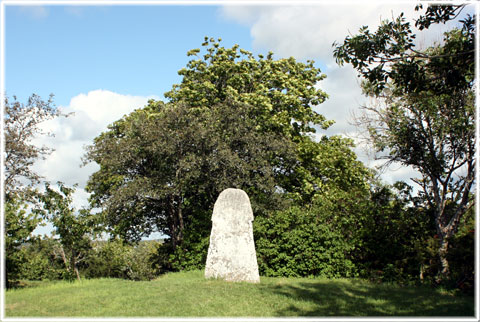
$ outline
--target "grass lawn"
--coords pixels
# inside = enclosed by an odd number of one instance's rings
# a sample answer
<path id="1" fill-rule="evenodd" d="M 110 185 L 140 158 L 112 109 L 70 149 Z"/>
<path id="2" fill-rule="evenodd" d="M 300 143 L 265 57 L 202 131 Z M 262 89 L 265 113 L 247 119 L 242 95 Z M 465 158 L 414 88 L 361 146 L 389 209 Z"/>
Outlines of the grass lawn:
<path id="1" fill-rule="evenodd" d="M 5 317 L 267 317 L 290 316 L 318 316 L 322 317 L 343 316 L 449 316 L 474 317 L 474 300 L 472 296 L 459 295 L 455 296 L 435 289 L 419 287 L 404 287 L 387 284 L 373 284 L 367 281 L 351 279 L 335 279 L 273 278 L 261 277 L 261 284 L 235 283 L 204 279 L 202 271 L 167 274 L 153 281 L 142 282 L 114 279 L 97 279 L 71 283 L 67 282 L 40 283 L 33 287 L 9 290 L 5 294 Z"/>

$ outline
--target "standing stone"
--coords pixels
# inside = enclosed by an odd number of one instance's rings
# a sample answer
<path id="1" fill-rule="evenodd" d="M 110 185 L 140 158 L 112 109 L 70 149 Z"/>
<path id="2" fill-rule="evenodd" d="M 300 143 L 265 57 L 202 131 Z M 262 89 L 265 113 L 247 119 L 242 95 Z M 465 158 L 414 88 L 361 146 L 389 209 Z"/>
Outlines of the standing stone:
<path id="1" fill-rule="evenodd" d="M 248 195 L 243 190 L 230 188 L 221 192 L 214 206 L 212 217 L 212 228 L 206 264 L 205 275 L 206 278 L 219 278 L 229 281 L 243 281 L 256 283 L 260 282 L 255 248 L 254 244 L 252 223 L 253 219 L 253 213 Z"/>

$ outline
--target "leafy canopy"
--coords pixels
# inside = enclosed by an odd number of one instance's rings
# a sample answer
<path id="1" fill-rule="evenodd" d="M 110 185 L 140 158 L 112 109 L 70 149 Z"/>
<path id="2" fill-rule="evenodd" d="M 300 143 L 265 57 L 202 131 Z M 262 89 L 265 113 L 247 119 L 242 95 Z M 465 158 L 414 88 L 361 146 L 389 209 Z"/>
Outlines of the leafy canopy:
<path id="1" fill-rule="evenodd" d="M 173 269 L 200 268 L 204 263 L 211 224 L 210 218 L 214 203 L 220 192 L 226 188 L 232 187 L 244 189 L 250 197 L 256 218 L 269 217 L 277 210 L 289 208 L 293 204 L 307 208 L 320 199 L 328 197 L 332 204 L 351 193 L 365 197 L 368 192 L 367 179 L 370 173 L 357 159 L 351 148 L 353 142 L 339 137 L 323 138 L 317 143 L 311 134 L 319 127 L 325 129 L 332 124 L 315 110 L 328 96 L 318 88 L 318 82 L 325 78 L 311 60 L 306 63 L 298 62 L 293 58 L 275 60 L 272 53 L 256 58 L 251 53 L 236 46 L 229 49 L 220 46 L 220 40 L 205 38 L 204 55 L 199 57 L 200 49 L 189 51 L 188 56 L 195 56 L 179 74 L 184 78 L 166 94 L 170 102 L 150 101 L 146 107 L 137 110 L 111 125 L 108 130 L 95 139 L 86 156 L 87 161 L 96 161 L 101 169 L 91 176 L 87 188 L 92 194 L 91 200 L 92 206 L 101 208 L 107 225 L 113 233 L 133 242 L 156 231 L 169 236 L 167 243 L 160 248 L 159 260 L 165 267 Z"/>
<path id="2" fill-rule="evenodd" d="M 412 166 L 421 173 L 421 177 L 413 180 L 421 186 L 425 198 L 433 210 L 437 232 L 440 237 L 439 255 L 442 263 L 442 276 L 447 276 L 449 271 L 446 256 L 448 249 L 448 240 L 457 232 L 461 218 L 475 203 L 471 196 L 476 165 L 475 156 L 475 109 L 474 76 L 475 62 L 474 57 L 475 17 L 468 16 L 460 22 L 463 26 L 446 32 L 442 44 L 436 44 L 425 50 L 416 50 L 414 41 L 415 37 L 403 14 L 394 21 L 384 21 L 374 34 L 366 27 L 361 27 L 358 35 L 346 37 L 342 45 L 335 44 L 334 56 L 339 64 L 351 63 L 364 79 L 363 87 L 365 94 L 378 98 L 378 104 L 366 107 L 366 113 L 357 122 L 368 129 L 372 143 L 377 152 L 383 152 L 381 158 L 408 166 Z M 444 22 L 455 18 L 466 5 L 431 5 L 416 24 L 421 29 L 427 28 L 433 23 Z"/>
<path id="3" fill-rule="evenodd" d="M 271 51 L 267 56 L 259 55 L 256 59 L 251 52 L 241 49 L 236 45 L 231 48 L 225 48 L 220 45 L 221 39 L 206 38 L 202 45 L 206 51 L 203 57 L 199 56 L 201 49 L 190 50 L 186 55 L 197 57 L 189 62 L 186 67 L 179 71 L 179 75 L 183 77 L 181 83 L 173 86 L 172 90 L 164 94 L 173 102 L 186 101 L 192 108 L 205 108 L 226 100 L 232 100 L 248 104 L 254 107 L 256 116 L 263 131 L 273 131 L 293 136 L 298 136 L 302 133 L 315 131 L 310 125 L 318 125 L 325 130 L 333 123 L 313 109 L 327 98 L 327 94 L 316 87 L 317 83 L 326 77 L 310 60 L 305 63 L 297 62 L 293 57 L 275 60 Z"/>
<path id="4" fill-rule="evenodd" d="M 151 101 L 146 108 L 138 110 L 113 124 L 108 132 L 95 139 L 95 145 L 90 148 L 87 156 L 101 165 L 101 169 L 92 175 L 87 186 L 88 190 L 94 192 L 91 198 L 93 206 L 103 206 L 107 222 L 126 239 L 136 240 L 156 230 L 180 240 L 183 228 L 196 216 L 206 216 L 219 192 L 228 187 L 239 187 L 258 198 L 253 201 L 258 210 L 275 205 L 275 175 L 282 162 L 293 158 L 288 150 L 289 142 L 279 137 L 258 132 L 250 106 L 239 103 L 227 103 L 212 105 L 209 110 L 197 111 L 184 104 L 167 104 Z M 205 217 L 203 225 L 210 225 Z"/>

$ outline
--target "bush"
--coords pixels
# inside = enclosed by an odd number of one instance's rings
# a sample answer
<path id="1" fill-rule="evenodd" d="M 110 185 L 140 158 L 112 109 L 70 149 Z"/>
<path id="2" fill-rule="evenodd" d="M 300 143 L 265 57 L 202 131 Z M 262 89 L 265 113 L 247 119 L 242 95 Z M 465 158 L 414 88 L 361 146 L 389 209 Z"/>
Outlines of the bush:
<path id="1" fill-rule="evenodd" d="M 269 217 L 257 217 L 254 222 L 255 241 L 260 274 L 267 276 L 308 276 L 341 277 L 355 276 L 356 271 L 355 266 L 347 255 L 354 249 L 354 245 L 349 242 L 339 231 L 321 219 L 321 215 L 313 210 L 305 211 L 298 207 L 292 207 L 284 211 L 280 211 Z"/>
<path id="2" fill-rule="evenodd" d="M 161 243 L 156 241 L 143 241 L 135 245 L 130 245 L 126 244 L 120 240 L 113 240 L 109 241 L 98 241 L 94 247 L 93 251 L 90 255 L 84 273 L 86 277 L 91 278 L 105 277 L 120 278 L 136 280 L 149 280 L 155 278 L 159 273 L 158 268 L 155 263 L 155 256 Z"/>
<path id="3" fill-rule="evenodd" d="M 368 205 L 365 209 L 365 218 L 360 236 L 360 246 L 352 259 L 360 269 L 362 277 L 369 278 L 381 282 L 391 282 L 410 283 L 421 280 L 426 281 L 430 279 L 432 273 L 436 266 L 435 258 L 435 240 L 431 239 L 435 231 L 431 212 L 420 204 L 420 201 L 411 197 L 411 188 L 402 182 L 398 182 L 393 187 L 387 186 L 377 186 L 372 189 Z"/>
<path id="4" fill-rule="evenodd" d="M 114 278 L 127 278 L 126 270 L 127 264 L 127 259 L 130 247 L 119 240 L 112 240 L 110 241 L 96 241 L 88 259 L 86 264 L 86 268 L 83 272 L 87 278 L 111 277 Z"/>
<path id="5" fill-rule="evenodd" d="M 475 282 L 475 222 L 473 214 L 466 220 L 466 222 L 458 232 L 450 241 L 449 252 L 447 258 L 449 262 L 451 273 L 451 279 L 450 283 L 452 287 L 458 288 L 467 293 L 473 294 Z"/>
<path id="6" fill-rule="evenodd" d="M 208 252 L 209 242 L 210 236 L 201 238 L 197 243 L 189 242 L 185 242 L 181 244 L 169 258 L 171 263 L 171 267 L 173 271 L 190 270 L 196 270 L 205 268 L 206 260 Z"/>
<path id="7" fill-rule="evenodd" d="M 60 258 L 55 254 L 55 248 L 59 246 L 58 241 L 52 238 L 44 237 L 46 238 L 34 238 L 30 243 L 23 246 L 18 252 L 18 256 L 23 259 L 21 261 L 19 278 L 29 280 L 52 280 L 61 279 L 65 270 L 64 265 Z"/>
<path id="8" fill-rule="evenodd" d="M 158 275 L 158 269 L 153 260 L 158 251 L 158 248 L 161 243 L 156 241 L 143 241 L 131 248 L 127 254 L 127 261 L 126 266 L 127 278 L 134 280 L 150 280 L 156 278 Z"/>

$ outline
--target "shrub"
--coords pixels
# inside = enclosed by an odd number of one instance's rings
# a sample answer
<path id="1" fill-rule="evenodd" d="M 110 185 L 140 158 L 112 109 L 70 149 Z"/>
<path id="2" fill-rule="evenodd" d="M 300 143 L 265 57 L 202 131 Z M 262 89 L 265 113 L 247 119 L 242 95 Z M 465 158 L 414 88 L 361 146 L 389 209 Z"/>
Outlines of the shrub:
<path id="1" fill-rule="evenodd" d="M 96 241 L 92 251 L 87 261 L 84 273 L 87 278 L 109 277 L 116 278 L 127 278 L 126 270 L 127 264 L 127 259 L 130 247 L 119 240 L 112 240 L 108 241 Z"/>
<path id="2" fill-rule="evenodd" d="M 59 242 L 52 238 L 45 237 L 43 238 L 35 238 L 29 243 L 21 247 L 21 248 L 18 252 L 18 256 L 22 259 L 20 267 L 20 271 L 19 278 L 29 280 L 54 280 L 62 278 L 64 270 L 64 265 L 60 258 L 56 254 L 55 250 Z"/>
<path id="3" fill-rule="evenodd" d="M 156 254 L 161 243 L 157 241 L 142 241 L 135 245 L 126 244 L 120 240 L 112 240 L 108 241 L 97 241 L 93 251 L 90 255 L 84 273 L 87 278 L 107 277 L 120 278 L 136 280 L 149 280 L 158 276 L 159 271 L 155 261 Z"/>
<path id="4" fill-rule="evenodd" d="M 467 293 L 473 294 L 475 282 L 475 222 L 473 212 L 470 217 L 454 237 L 450 241 L 450 246 L 447 258 L 450 265 L 451 275 L 451 279 L 450 283 L 452 287 L 458 288 Z"/>
<path id="5" fill-rule="evenodd" d="M 328 223 L 321 220 L 321 214 L 311 210 L 305 211 L 298 207 L 292 207 L 284 211 L 279 211 L 269 217 L 259 217 L 255 219 L 254 224 L 255 240 L 260 274 L 268 276 L 315 276 L 332 277 L 353 276 L 356 272 L 355 266 L 347 255 L 354 249 L 354 245 Z"/>
<path id="6" fill-rule="evenodd" d="M 158 248 L 161 243 L 156 241 L 143 241 L 138 244 L 130 248 L 127 254 L 126 272 L 129 279 L 136 280 L 149 280 L 153 279 L 158 276 L 158 270 L 153 260 L 158 251 Z"/>

